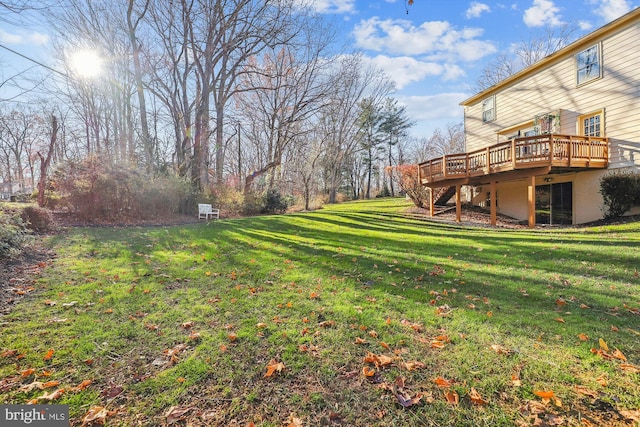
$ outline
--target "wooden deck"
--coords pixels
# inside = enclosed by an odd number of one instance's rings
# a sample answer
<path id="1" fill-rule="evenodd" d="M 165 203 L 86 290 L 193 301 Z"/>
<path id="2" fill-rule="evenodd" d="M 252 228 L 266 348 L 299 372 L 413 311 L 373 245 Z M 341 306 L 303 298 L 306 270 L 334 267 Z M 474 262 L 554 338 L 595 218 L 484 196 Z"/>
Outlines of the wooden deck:
<path id="1" fill-rule="evenodd" d="M 419 175 L 421 184 L 431 187 L 440 187 L 454 185 L 476 185 L 488 182 L 527 176 L 545 174 L 554 170 L 558 171 L 577 168 L 606 168 L 608 164 L 608 138 L 550 134 L 518 138 L 482 149 L 467 153 L 453 154 L 430 160 L 419 164 Z"/>

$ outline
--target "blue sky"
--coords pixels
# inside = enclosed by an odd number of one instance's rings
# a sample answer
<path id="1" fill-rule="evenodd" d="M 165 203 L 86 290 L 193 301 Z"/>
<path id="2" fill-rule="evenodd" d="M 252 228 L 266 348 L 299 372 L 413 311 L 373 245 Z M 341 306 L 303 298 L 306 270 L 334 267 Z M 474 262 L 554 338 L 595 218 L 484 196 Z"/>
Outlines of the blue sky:
<path id="1" fill-rule="evenodd" d="M 472 89 L 481 69 L 500 52 L 509 52 L 515 43 L 530 39 L 544 30 L 545 25 L 558 28 L 566 23 L 577 26 L 576 37 L 585 34 L 640 6 L 640 0 L 514 0 L 510 1 L 430 0 L 415 0 L 413 6 L 406 6 L 405 0 L 307 0 L 318 11 L 336 23 L 349 45 L 362 51 L 369 62 L 385 71 L 395 82 L 397 91 L 393 96 L 406 107 L 408 114 L 417 125 L 411 131 L 418 136 L 430 136 L 436 128 L 444 128 L 447 124 L 461 122 L 463 117 L 462 109 L 458 104 L 473 94 Z M 44 26 L 32 20 L 17 27 L 7 21 L 6 11 L 0 11 L 4 20 L 0 22 L 0 44 L 30 56 L 48 65 L 53 65 L 48 53 L 51 43 Z M 0 48 L 0 75 L 6 78 L 27 68 L 39 68 Z"/>
<path id="2" fill-rule="evenodd" d="M 409 114 L 416 123 L 412 133 L 429 137 L 435 128 L 444 128 L 449 123 L 462 122 L 463 113 L 459 103 L 473 94 L 472 89 L 481 69 L 500 52 L 509 52 L 515 43 L 530 39 L 544 30 L 545 25 L 558 28 L 566 24 L 577 26 L 576 36 L 584 35 L 615 19 L 640 5 L 639 0 L 521 0 L 515 1 L 415 0 L 412 6 L 405 7 L 405 0 L 313 0 L 316 10 L 331 15 L 343 29 L 354 47 L 362 49 L 369 61 L 381 68 L 395 81 L 397 88 L 394 97 L 406 106 Z"/>

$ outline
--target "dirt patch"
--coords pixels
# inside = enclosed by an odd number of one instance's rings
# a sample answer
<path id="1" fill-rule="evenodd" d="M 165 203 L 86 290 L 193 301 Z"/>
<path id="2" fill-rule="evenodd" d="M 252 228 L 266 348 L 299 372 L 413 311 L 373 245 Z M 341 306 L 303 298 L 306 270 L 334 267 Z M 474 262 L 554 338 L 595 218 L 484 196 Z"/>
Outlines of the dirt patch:
<path id="1" fill-rule="evenodd" d="M 33 242 L 24 248 L 22 252 L 9 258 L 0 258 L 0 320 L 2 315 L 8 314 L 16 303 L 34 290 L 33 283 L 40 273 L 42 269 L 51 264 L 55 258 L 55 253 L 44 246 L 37 237 Z"/>

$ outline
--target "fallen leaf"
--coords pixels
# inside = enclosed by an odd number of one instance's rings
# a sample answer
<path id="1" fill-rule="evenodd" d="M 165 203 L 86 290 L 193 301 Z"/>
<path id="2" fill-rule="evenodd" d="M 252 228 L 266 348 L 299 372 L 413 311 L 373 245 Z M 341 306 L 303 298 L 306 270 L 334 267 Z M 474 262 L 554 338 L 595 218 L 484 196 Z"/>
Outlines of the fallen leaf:
<path id="1" fill-rule="evenodd" d="M 54 353 L 55 353 L 55 350 L 51 349 L 50 348 L 44 357 L 43 360 L 47 361 L 51 359 L 52 358 Z"/>
<path id="2" fill-rule="evenodd" d="M 367 343 L 367 341 L 366 340 L 359 337 L 356 337 L 355 342 L 356 345 L 363 345 Z"/>
<path id="3" fill-rule="evenodd" d="M 469 395 L 470 398 L 473 403 L 479 405 L 484 405 L 488 404 L 488 401 L 484 400 L 473 386 L 471 389 Z"/>
<path id="4" fill-rule="evenodd" d="M 195 331 L 191 331 L 189 335 L 189 339 L 193 341 L 196 341 L 200 339 L 201 338 L 201 334 L 200 333 Z"/>
<path id="5" fill-rule="evenodd" d="M 58 389 L 50 393 L 46 393 L 46 392 L 41 396 L 36 399 L 40 400 L 43 400 L 52 401 L 57 399 L 61 397 L 64 392 L 64 389 Z"/>
<path id="6" fill-rule="evenodd" d="M 290 423 L 285 427 L 303 427 L 302 420 L 296 417 L 292 414 L 291 414 L 287 422 Z"/>
<path id="7" fill-rule="evenodd" d="M 627 372 L 636 373 L 640 373 L 640 367 L 630 364 L 629 364 L 624 363 L 619 365 L 621 369 Z"/>
<path id="8" fill-rule="evenodd" d="M 490 346 L 491 349 L 498 354 L 512 355 L 512 351 L 500 345 L 496 344 Z"/>
<path id="9" fill-rule="evenodd" d="M 451 386 L 453 381 L 447 380 L 441 377 L 437 377 L 437 378 L 433 380 L 435 384 L 442 388 L 447 388 Z"/>
<path id="10" fill-rule="evenodd" d="M 446 345 L 445 342 L 438 340 L 432 340 L 430 344 L 430 347 L 433 348 L 441 349 L 445 348 Z"/>
<path id="11" fill-rule="evenodd" d="M 624 361 L 626 362 L 627 360 L 626 356 L 618 349 L 616 348 L 611 355 L 613 358 Z"/>
<path id="12" fill-rule="evenodd" d="M 410 371 L 414 371 L 413 370 L 425 368 L 427 366 L 423 363 L 418 361 L 409 361 L 405 362 L 401 362 L 399 366 Z"/>
<path id="13" fill-rule="evenodd" d="M 43 360 L 51 360 L 52 356 L 53 358 L 53 353 L 55 353 L 55 350 L 51 348 L 46 352 L 48 353 L 44 355 Z"/>
<path id="14" fill-rule="evenodd" d="M 185 407 L 171 406 L 165 414 L 166 420 L 169 425 L 177 422 L 183 419 L 186 414 L 194 408 L 190 407 Z"/>
<path id="15" fill-rule="evenodd" d="M 588 341 L 589 339 L 589 338 L 586 334 L 582 333 L 580 333 L 579 335 L 578 333 L 578 338 L 582 341 Z"/>
<path id="16" fill-rule="evenodd" d="M 285 367 L 285 365 L 281 362 L 276 362 L 275 358 L 271 360 L 267 366 L 267 371 L 264 376 L 265 377 L 270 377 L 276 372 L 281 372 Z"/>
<path id="17" fill-rule="evenodd" d="M 0 357 L 5 358 L 14 357 L 18 355 L 19 354 L 18 350 L 14 350 L 16 349 L 12 350 L 6 350 L 1 353 L 0 352 Z"/>
<path id="18" fill-rule="evenodd" d="M 454 405 L 458 405 L 459 401 L 459 397 L 456 391 L 445 391 L 444 394 L 446 401 L 450 404 Z"/>
<path id="19" fill-rule="evenodd" d="M 101 406 L 92 406 L 89 410 L 85 416 L 83 417 L 83 421 L 82 426 L 97 424 L 103 425 L 106 423 L 106 419 L 110 412 L 105 408 Z"/>
<path id="20" fill-rule="evenodd" d="M 380 366 L 387 366 L 391 364 L 392 364 L 393 361 L 391 357 L 384 355 L 380 355 L 378 356 L 377 357 L 377 362 L 376 364 Z"/>
<path id="21" fill-rule="evenodd" d="M 521 380 L 518 375 L 513 374 L 511 377 L 512 382 L 512 386 L 516 387 L 520 387 L 522 385 Z"/>
<path id="22" fill-rule="evenodd" d="M 544 399 L 550 399 L 554 397 L 555 395 L 556 394 L 552 391 L 544 391 L 534 390 L 533 393 L 537 396 Z"/>
<path id="23" fill-rule="evenodd" d="M 593 398 L 597 398 L 599 396 L 598 395 L 595 391 L 591 390 L 584 386 L 578 385 L 575 386 L 575 391 L 580 394 L 582 394 Z"/>
<path id="24" fill-rule="evenodd" d="M 627 419 L 630 420 L 635 421 L 636 423 L 640 422 L 640 409 L 638 410 L 620 410 L 619 413 Z"/>
<path id="25" fill-rule="evenodd" d="M 417 404 L 421 401 L 422 397 L 422 395 L 418 393 L 418 394 L 413 397 L 408 396 L 402 393 L 396 393 L 395 396 L 399 404 L 404 408 L 408 408 Z"/>
<path id="26" fill-rule="evenodd" d="M 267 324 L 263 322 L 259 322 L 261 323 L 257 323 L 256 326 L 259 329 L 263 329 L 267 327 Z"/>
<path id="27" fill-rule="evenodd" d="M 389 344 L 388 344 L 383 341 L 382 340 L 379 344 L 384 348 L 388 350 L 390 349 L 390 348 Z"/>
<path id="28" fill-rule="evenodd" d="M 181 324 L 181 327 L 184 329 L 191 329 L 195 324 L 195 322 L 193 321 L 189 321 Z"/>
<path id="29" fill-rule="evenodd" d="M 564 319 L 560 317 L 556 318 L 554 320 L 560 323 L 566 323 Z"/>
<path id="30" fill-rule="evenodd" d="M 567 305 L 567 303 L 564 299 L 560 298 L 559 297 L 556 301 L 556 305 L 561 306 Z"/>
<path id="31" fill-rule="evenodd" d="M 71 388 L 70 391 L 81 391 L 87 388 L 93 381 L 88 379 L 89 380 L 84 380 L 76 387 Z"/>
<path id="32" fill-rule="evenodd" d="M 329 328 L 335 326 L 335 321 L 333 320 L 327 320 L 319 323 L 318 326 L 324 328 Z"/>
<path id="33" fill-rule="evenodd" d="M 20 373 L 22 377 L 27 377 L 35 373 L 37 371 L 33 368 L 29 368 L 22 371 Z"/>
<path id="34" fill-rule="evenodd" d="M 375 370 L 367 366 L 364 366 L 362 370 L 363 375 L 366 377 L 373 377 L 375 374 Z"/>
<path id="35" fill-rule="evenodd" d="M 601 349 L 607 352 L 609 351 L 609 349 L 606 342 L 601 338 L 599 340 L 599 344 Z"/>
<path id="36" fill-rule="evenodd" d="M 555 398 L 555 393 L 552 391 L 546 391 L 534 390 L 533 393 L 537 396 L 541 398 L 543 403 L 547 403 L 553 398 Z"/>
<path id="37" fill-rule="evenodd" d="M 59 381 L 55 380 L 51 381 L 49 381 L 42 384 L 42 389 L 57 387 L 60 383 Z"/>
<path id="38" fill-rule="evenodd" d="M 103 389 L 101 393 L 101 396 L 111 399 L 114 398 L 119 395 L 124 391 L 124 387 L 111 383 L 109 383 L 107 388 Z"/>

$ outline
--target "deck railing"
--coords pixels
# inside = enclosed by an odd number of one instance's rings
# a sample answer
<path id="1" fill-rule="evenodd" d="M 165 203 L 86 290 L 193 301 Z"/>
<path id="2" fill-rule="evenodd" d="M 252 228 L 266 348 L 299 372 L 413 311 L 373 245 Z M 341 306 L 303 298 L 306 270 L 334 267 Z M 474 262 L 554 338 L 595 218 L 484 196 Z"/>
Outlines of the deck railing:
<path id="1" fill-rule="evenodd" d="M 565 168 L 606 168 L 608 164 L 608 138 L 568 135 L 549 134 L 518 138 L 471 152 L 467 153 L 453 154 L 430 160 L 419 164 L 420 179 L 423 184 L 427 184 L 445 180 L 478 177 L 507 171 L 547 166 Z"/>

